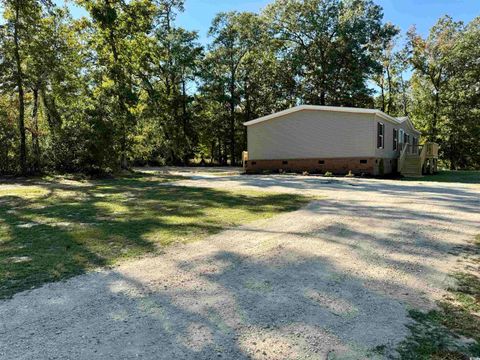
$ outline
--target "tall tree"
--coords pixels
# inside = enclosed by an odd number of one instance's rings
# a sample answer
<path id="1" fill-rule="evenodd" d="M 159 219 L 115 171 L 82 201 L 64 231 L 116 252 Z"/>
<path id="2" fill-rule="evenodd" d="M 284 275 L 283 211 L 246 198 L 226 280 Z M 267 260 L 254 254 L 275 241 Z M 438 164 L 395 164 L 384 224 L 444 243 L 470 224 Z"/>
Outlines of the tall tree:
<path id="1" fill-rule="evenodd" d="M 266 8 L 266 14 L 270 18 L 276 37 L 285 43 L 285 51 L 295 63 L 294 74 L 297 79 L 298 93 L 301 102 L 322 105 L 367 105 L 371 92 L 367 85 L 367 81 L 379 67 L 375 54 L 378 50 L 379 46 L 397 33 L 396 27 L 382 24 L 383 15 L 380 7 L 369 0 L 304 0 L 278 0 Z"/>
<path id="2" fill-rule="evenodd" d="M 446 16 L 438 21 L 436 25 L 431 29 L 429 36 L 425 39 L 418 35 L 415 28 L 410 29 L 408 33 L 411 62 L 415 71 L 413 77 L 413 85 L 414 95 L 418 100 L 414 115 L 422 122 L 429 141 L 438 141 L 441 116 L 442 98 L 442 94 L 445 86 L 448 80 L 447 71 L 449 60 L 449 55 L 455 43 L 458 33 L 462 27 L 461 23 L 454 22 L 451 17 Z"/>
<path id="3" fill-rule="evenodd" d="M 452 169 L 480 168 L 480 150 L 478 145 L 480 136 L 480 17 L 477 17 L 464 27 L 461 32 L 456 38 L 455 43 L 449 54 L 448 66 L 446 72 L 448 80 L 444 88 L 444 94 L 442 98 L 442 113 L 445 119 L 445 124 L 441 131 L 444 157 L 448 160 Z"/>
<path id="4" fill-rule="evenodd" d="M 141 57 L 141 63 L 137 73 L 144 89 L 148 95 L 149 106 L 144 109 L 145 121 L 141 121 L 144 127 L 146 121 L 154 121 L 159 132 L 156 137 L 163 139 L 152 150 L 160 154 L 169 163 L 186 164 L 192 156 L 196 145 L 196 136 L 194 128 L 194 121 L 195 115 L 191 110 L 194 96 L 195 83 L 203 56 L 203 49 L 198 42 L 198 34 L 175 26 L 175 20 L 178 12 L 183 11 L 183 1 L 173 0 L 158 2 L 159 9 L 156 19 L 156 25 L 150 38 L 146 39 Z"/>
<path id="5" fill-rule="evenodd" d="M 452 169 L 479 166 L 479 154 L 477 145 L 480 129 L 478 124 L 480 103 L 478 92 L 480 75 L 478 68 L 480 23 L 479 18 L 474 19 L 471 23 L 465 26 L 462 22 L 455 22 L 449 15 L 439 19 L 432 28 L 428 36 L 424 38 L 417 34 L 414 28 L 408 32 L 409 40 L 410 60 L 414 69 L 414 73 L 412 77 L 412 93 L 413 99 L 412 114 L 415 121 L 423 129 L 428 141 L 434 141 L 440 143 L 441 157 L 449 163 Z"/>
<path id="6" fill-rule="evenodd" d="M 91 38 L 89 44 L 94 52 L 100 84 L 99 90 L 104 100 L 108 99 L 109 110 L 111 114 L 108 120 L 115 134 L 116 143 L 114 149 L 118 156 L 119 165 L 123 168 L 128 167 L 128 156 L 131 144 L 131 139 L 130 135 L 135 124 L 135 117 L 132 112 L 132 108 L 136 105 L 137 96 L 131 75 L 132 71 L 132 63 L 135 59 L 136 40 L 152 30 L 154 16 L 157 9 L 153 1 L 143 0 L 124 1 L 120 0 L 78 0 L 77 3 L 85 7 L 90 14 L 91 18 L 86 24 L 91 30 Z M 98 102 L 98 106 L 105 105 Z"/>
<path id="7" fill-rule="evenodd" d="M 198 34 L 178 26 L 177 15 L 184 10 L 184 0 L 74 0 L 88 11 L 88 17 L 73 19 L 66 8 L 60 8 L 47 0 L 0 0 L 4 18 L 0 26 L 0 173 L 25 173 L 29 171 L 109 172 L 135 164 L 188 164 L 191 159 L 236 165 L 246 144 L 246 132 L 243 122 L 302 103 L 344 106 L 377 107 L 394 116 L 409 114 L 430 140 L 441 143 L 441 157 L 453 168 L 479 167 L 479 68 L 480 31 L 478 18 L 466 25 L 442 17 L 425 39 L 412 29 L 408 34 L 408 46 L 400 50 L 397 41 L 398 28 L 382 22 L 382 9 L 370 0 L 277 0 L 260 13 L 240 12 L 220 13 L 214 19 L 209 33 L 211 41 L 205 50 L 199 43 Z"/>
<path id="8" fill-rule="evenodd" d="M 409 67 L 408 56 L 404 49 L 397 50 L 398 46 L 398 37 L 391 39 L 387 39 L 382 45 L 381 51 L 379 53 L 379 62 L 381 66 L 373 78 L 375 83 L 379 89 L 379 94 L 376 99 L 376 106 L 384 112 L 394 116 L 407 116 L 409 103 L 408 92 L 409 83 L 405 78 L 405 73 Z"/>
<path id="9" fill-rule="evenodd" d="M 236 147 L 237 139 L 238 120 L 236 112 L 241 100 L 241 85 L 238 84 L 241 80 L 241 66 L 262 42 L 262 35 L 261 22 L 256 14 L 245 12 L 246 13 L 231 12 L 229 13 L 220 13 L 214 18 L 209 34 L 213 39 L 207 61 L 210 65 L 210 75 L 213 75 L 210 80 L 214 82 L 218 91 L 217 99 L 221 101 L 224 99 L 228 106 L 228 142 L 230 153 L 230 164 L 234 166 L 239 155 Z"/>
<path id="10" fill-rule="evenodd" d="M 42 4 L 50 4 L 46 1 L 26 0 L 1 0 L 4 10 L 5 25 L 3 25 L 4 51 L 11 53 L 5 57 L 10 57 L 10 61 L 13 66 L 11 71 L 3 72 L 7 79 L 2 80 L 9 84 L 13 85 L 17 94 L 18 104 L 18 115 L 17 122 L 19 137 L 19 164 L 21 174 L 27 174 L 27 151 L 25 121 L 25 83 L 26 79 L 25 68 L 25 60 L 28 55 L 28 48 L 33 40 L 34 33 L 36 34 L 38 22 L 42 15 Z"/>

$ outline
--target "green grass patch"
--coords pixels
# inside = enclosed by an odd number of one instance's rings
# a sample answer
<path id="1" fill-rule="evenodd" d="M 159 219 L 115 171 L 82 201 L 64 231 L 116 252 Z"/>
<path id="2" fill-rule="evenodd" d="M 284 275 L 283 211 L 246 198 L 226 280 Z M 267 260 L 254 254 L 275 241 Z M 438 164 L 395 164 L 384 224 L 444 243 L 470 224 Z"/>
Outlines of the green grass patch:
<path id="1" fill-rule="evenodd" d="M 449 296 L 442 301 L 438 303 L 439 309 L 425 313 L 415 310 L 410 310 L 410 315 L 415 322 L 409 326 L 412 334 L 398 347 L 402 359 L 443 359 L 447 360 L 468 359 L 475 357 L 480 357 L 480 277 L 478 273 L 466 272 L 460 272 L 452 275 L 456 282 L 456 286 L 449 290 Z M 480 234 L 475 238 L 473 253 L 468 256 L 473 263 L 480 264 Z"/>
<path id="2" fill-rule="evenodd" d="M 254 220 L 271 217 L 278 213 L 296 210 L 313 199 L 306 196 L 250 191 L 224 191 L 203 188 L 183 187 L 165 183 L 174 180 L 170 177 L 145 175 L 135 175 L 117 179 L 64 182 L 43 180 L 35 184 L 30 183 L 24 186 L 7 186 L 0 190 L 0 298 L 10 297 L 17 292 L 39 286 L 44 283 L 67 278 L 96 267 L 114 264 L 120 260 L 158 252 L 165 246 L 175 242 L 187 242 L 201 239 L 216 232 Z"/>
<path id="3" fill-rule="evenodd" d="M 404 181 L 419 181 L 436 182 L 457 183 L 480 184 L 480 171 L 440 171 L 436 174 L 432 175 L 426 175 L 421 178 L 408 178 L 408 177 L 401 179 Z"/>

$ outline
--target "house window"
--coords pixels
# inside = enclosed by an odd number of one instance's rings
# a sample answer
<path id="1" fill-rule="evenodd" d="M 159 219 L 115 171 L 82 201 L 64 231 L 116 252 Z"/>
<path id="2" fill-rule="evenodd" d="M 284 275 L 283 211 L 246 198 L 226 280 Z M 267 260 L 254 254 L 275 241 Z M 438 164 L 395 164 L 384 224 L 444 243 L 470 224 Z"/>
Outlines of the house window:
<path id="1" fill-rule="evenodd" d="M 398 148 L 398 129 L 393 129 L 393 149 L 395 152 Z"/>
<path id="2" fill-rule="evenodd" d="M 408 142 L 409 136 L 407 133 L 404 133 L 404 142 L 403 140 L 404 144 L 408 144 L 409 140 Z"/>
<path id="3" fill-rule="evenodd" d="M 283 166 L 284 165 L 287 165 L 288 163 L 288 161 L 282 161 Z"/>
<path id="4" fill-rule="evenodd" d="M 377 126 L 377 148 L 382 149 L 384 148 L 384 124 L 382 123 L 378 123 Z"/>
<path id="5" fill-rule="evenodd" d="M 318 163 L 322 165 L 326 163 L 325 162 L 324 160 L 319 160 Z"/>
<path id="6" fill-rule="evenodd" d="M 367 164 L 368 161 L 366 160 L 360 160 L 360 163 L 363 164 Z"/>

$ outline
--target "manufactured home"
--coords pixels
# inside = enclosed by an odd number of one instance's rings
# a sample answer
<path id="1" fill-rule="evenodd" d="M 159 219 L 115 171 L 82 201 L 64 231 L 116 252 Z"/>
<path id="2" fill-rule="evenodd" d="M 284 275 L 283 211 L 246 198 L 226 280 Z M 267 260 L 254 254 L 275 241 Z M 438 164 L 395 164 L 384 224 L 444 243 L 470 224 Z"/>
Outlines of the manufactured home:
<path id="1" fill-rule="evenodd" d="M 323 173 L 329 171 L 336 174 L 344 174 L 350 172 L 357 174 L 384 175 L 399 171 L 408 175 L 421 175 L 428 165 L 428 171 L 435 171 L 438 147 L 435 143 L 420 147 L 421 134 L 414 126 L 408 117 L 396 118 L 374 109 L 302 105 L 244 123 L 247 128 L 248 151 L 244 155 L 244 165 L 246 173 L 257 173 L 265 171 L 307 171 L 311 173 Z"/>

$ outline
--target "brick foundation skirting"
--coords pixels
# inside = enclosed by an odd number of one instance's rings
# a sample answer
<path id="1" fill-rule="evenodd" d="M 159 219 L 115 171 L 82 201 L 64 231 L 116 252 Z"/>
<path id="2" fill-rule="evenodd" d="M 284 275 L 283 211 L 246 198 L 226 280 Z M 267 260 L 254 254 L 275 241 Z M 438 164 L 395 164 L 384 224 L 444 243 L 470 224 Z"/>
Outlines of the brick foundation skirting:
<path id="1" fill-rule="evenodd" d="M 356 157 L 354 158 L 321 158 L 299 159 L 277 160 L 249 160 L 245 161 L 245 169 L 246 173 L 260 173 L 264 171 L 269 171 L 276 172 L 281 170 L 288 172 L 301 172 L 306 171 L 310 173 L 324 173 L 329 171 L 335 174 L 346 174 L 350 171 L 355 174 L 362 174 L 378 175 L 380 172 L 380 165 L 381 159 L 369 157 Z M 391 173 L 395 167 L 396 159 L 383 159 L 384 174 Z"/>

